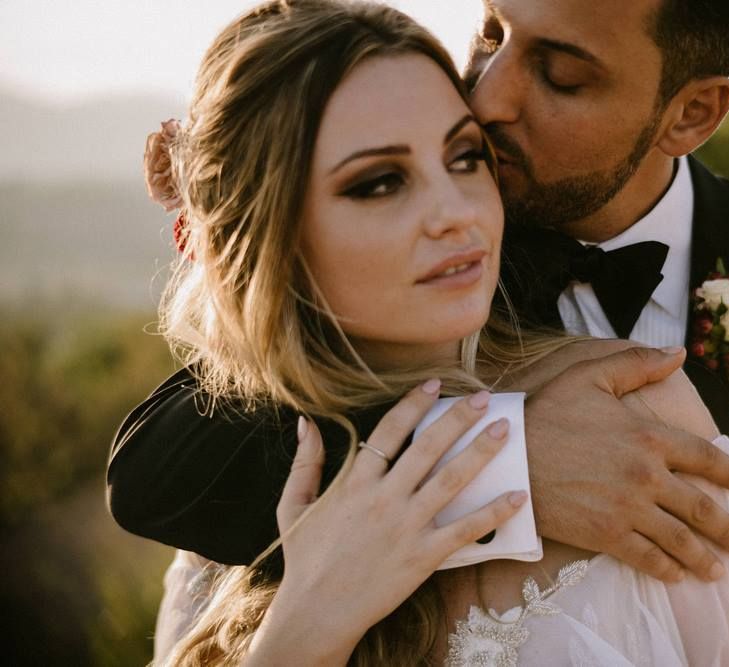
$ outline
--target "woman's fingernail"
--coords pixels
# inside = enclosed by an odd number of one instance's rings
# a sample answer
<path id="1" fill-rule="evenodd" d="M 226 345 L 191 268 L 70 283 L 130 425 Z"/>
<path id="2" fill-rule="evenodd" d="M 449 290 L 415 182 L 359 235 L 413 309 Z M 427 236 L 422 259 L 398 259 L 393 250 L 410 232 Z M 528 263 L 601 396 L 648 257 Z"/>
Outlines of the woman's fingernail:
<path id="1" fill-rule="evenodd" d="M 307 420 L 303 416 L 299 416 L 297 427 L 297 435 L 299 442 L 303 441 L 306 436 L 308 432 L 309 425 Z"/>
<path id="2" fill-rule="evenodd" d="M 497 439 L 501 439 L 506 436 L 509 428 L 509 422 L 507 418 L 502 418 L 487 426 L 486 431 L 492 438 Z"/>
<path id="3" fill-rule="evenodd" d="M 434 395 L 438 394 L 442 384 L 440 379 L 431 379 L 422 385 L 422 390 L 427 394 Z"/>
<path id="4" fill-rule="evenodd" d="M 528 498 L 528 495 L 526 491 L 520 491 L 509 494 L 508 498 L 508 502 L 515 508 L 521 507 L 525 503 Z"/>
<path id="5" fill-rule="evenodd" d="M 486 408 L 488 406 L 491 396 L 491 392 L 484 390 L 471 396 L 468 400 L 470 406 L 475 409 L 478 410 Z"/>
<path id="6" fill-rule="evenodd" d="M 680 346 L 673 346 L 671 347 L 667 347 L 661 348 L 661 351 L 666 354 L 673 355 L 679 354 L 679 353 L 683 352 L 684 348 Z"/>

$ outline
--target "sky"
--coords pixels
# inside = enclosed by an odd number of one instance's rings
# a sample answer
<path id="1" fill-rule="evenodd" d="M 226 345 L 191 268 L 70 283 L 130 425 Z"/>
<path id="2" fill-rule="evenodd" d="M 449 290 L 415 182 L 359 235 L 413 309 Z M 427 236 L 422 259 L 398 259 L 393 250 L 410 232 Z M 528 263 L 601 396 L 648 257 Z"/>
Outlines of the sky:
<path id="1" fill-rule="evenodd" d="M 256 0 L 76 0 L 0 0 L 0 87 L 15 94 L 64 106 L 90 98 L 119 93 L 157 93 L 188 98 L 197 66 L 206 48 L 220 29 L 240 12 L 256 4 Z M 433 31 L 445 44 L 461 67 L 464 62 L 468 44 L 481 12 L 481 0 L 392 0 L 388 2 L 409 13 Z"/>

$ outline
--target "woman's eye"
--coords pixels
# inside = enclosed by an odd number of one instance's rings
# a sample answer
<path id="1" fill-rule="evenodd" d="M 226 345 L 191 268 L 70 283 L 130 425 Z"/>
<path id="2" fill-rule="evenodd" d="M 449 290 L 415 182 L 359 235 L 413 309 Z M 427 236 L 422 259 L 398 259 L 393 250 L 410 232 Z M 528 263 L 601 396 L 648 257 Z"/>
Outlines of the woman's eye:
<path id="1" fill-rule="evenodd" d="M 486 162 L 486 155 L 484 150 L 471 150 L 457 157 L 450 165 L 451 170 L 460 173 L 475 173 L 479 168 L 481 162 Z"/>
<path id="2" fill-rule="evenodd" d="M 384 197 L 397 191 L 404 183 L 404 179 L 402 175 L 392 172 L 359 183 L 346 189 L 343 193 L 346 196 L 355 199 L 363 199 Z"/>

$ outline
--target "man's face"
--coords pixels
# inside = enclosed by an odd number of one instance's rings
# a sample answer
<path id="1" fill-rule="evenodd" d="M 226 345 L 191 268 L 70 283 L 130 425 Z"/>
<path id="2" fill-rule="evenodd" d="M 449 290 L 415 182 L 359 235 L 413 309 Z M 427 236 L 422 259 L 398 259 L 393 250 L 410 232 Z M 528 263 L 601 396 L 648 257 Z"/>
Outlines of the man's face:
<path id="1" fill-rule="evenodd" d="M 494 143 L 500 160 L 500 179 L 508 220 L 556 227 L 587 218 L 612 200 L 634 174 L 651 147 L 661 117 L 656 106 L 661 70 L 661 54 L 648 32 L 648 20 L 662 0 L 485 0 L 485 19 L 468 74 L 474 83 L 472 108 Z"/>

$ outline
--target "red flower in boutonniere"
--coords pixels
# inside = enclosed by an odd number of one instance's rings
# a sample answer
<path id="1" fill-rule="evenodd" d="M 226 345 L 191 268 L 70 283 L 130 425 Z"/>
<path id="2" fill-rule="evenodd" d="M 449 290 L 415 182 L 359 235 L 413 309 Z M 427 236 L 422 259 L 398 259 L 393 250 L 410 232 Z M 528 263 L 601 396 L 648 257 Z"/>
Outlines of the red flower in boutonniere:
<path id="1" fill-rule="evenodd" d="M 718 258 L 716 266 L 716 271 L 712 272 L 700 287 L 696 289 L 693 298 L 692 340 L 689 349 L 690 356 L 704 364 L 709 369 L 720 372 L 725 378 L 729 379 L 729 275 L 722 259 Z"/>

